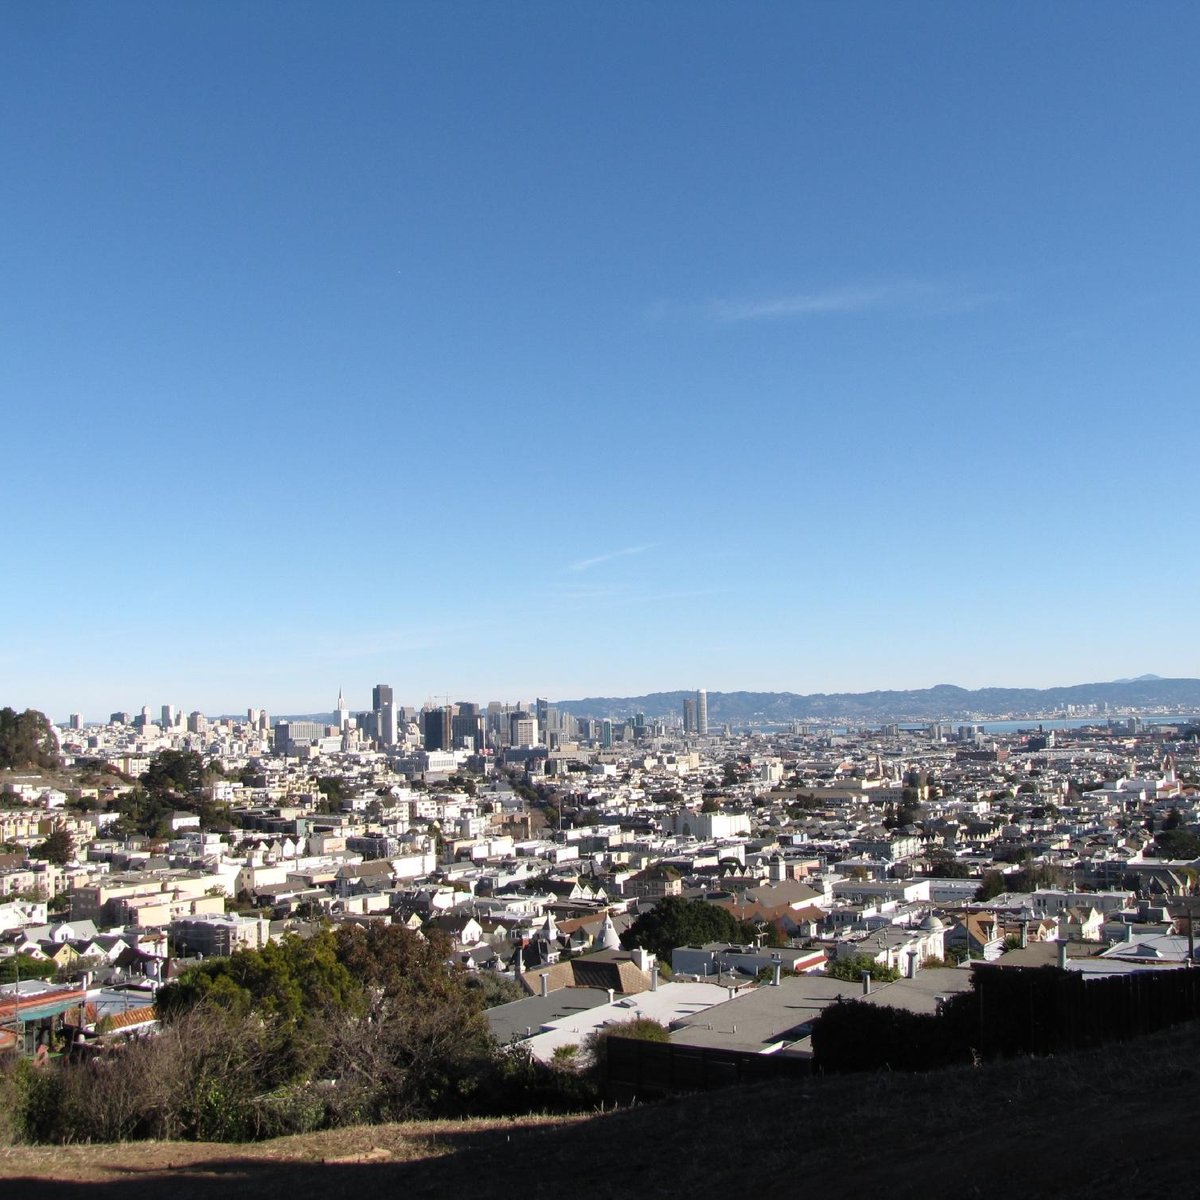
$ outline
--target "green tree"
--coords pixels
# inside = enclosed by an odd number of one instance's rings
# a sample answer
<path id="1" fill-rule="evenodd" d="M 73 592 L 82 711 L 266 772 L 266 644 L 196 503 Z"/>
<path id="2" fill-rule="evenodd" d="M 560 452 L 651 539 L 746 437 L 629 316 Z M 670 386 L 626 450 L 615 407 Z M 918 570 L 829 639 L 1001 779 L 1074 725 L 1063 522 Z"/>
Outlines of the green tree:
<path id="1" fill-rule="evenodd" d="M 485 1008 L 490 1008 L 525 998 L 527 992 L 514 980 L 509 979 L 505 976 L 491 971 L 480 971 L 466 975 L 465 986 L 468 991 L 478 993 Z"/>
<path id="2" fill-rule="evenodd" d="M 937 857 L 931 859 L 926 873 L 930 878 L 947 879 L 964 879 L 970 877 L 970 871 L 967 865 L 952 857 Z"/>
<path id="3" fill-rule="evenodd" d="M 33 767 L 44 769 L 55 769 L 61 765 L 57 740 L 50 720 L 40 711 L 30 709 L 18 714 L 11 706 L 0 709 L 0 769 L 19 769 Z"/>
<path id="4" fill-rule="evenodd" d="M 1200 836 L 1180 828 L 1165 829 L 1155 837 L 1155 846 L 1159 857 L 1175 859 L 1193 859 L 1200 858 Z"/>
<path id="5" fill-rule="evenodd" d="M 18 980 L 52 978 L 57 972 L 57 967 L 54 962 L 44 959 L 39 959 L 26 954 L 0 958 L 0 984 L 12 983 Z"/>
<path id="6" fill-rule="evenodd" d="M 155 756 L 148 769 L 141 777 L 141 782 L 148 792 L 166 797 L 181 798 L 198 795 L 204 786 L 205 771 L 202 756 L 196 751 L 164 750 Z"/>
<path id="7" fill-rule="evenodd" d="M 1000 871 L 994 870 L 985 873 L 975 895 L 975 901 L 984 902 L 1004 893 L 1009 889 L 1005 877 Z"/>
<path id="8" fill-rule="evenodd" d="M 162 795 L 152 794 L 139 785 L 121 796 L 116 802 L 115 807 L 119 815 L 110 827 L 116 836 L 142 835 L 149 837 L 168 837 L 171 831 L 170 818 L 176 806 Z"/>
<path id="9" fill-rule="evenodd" d="M 159 992 L 155 1003 L 161 1016 L 166 1020 L 203 1002 L 217 1005 L 239 1016 L 252 1011 L 269 1020 L 284 1034 L 293 1033 L 321 1009 L 352 1006 L 358 989 L 345 965 L 339 960 L 334 936 L 326 931 L 304 940 L 292 934 L 259 950 L 243 949 L 228 957 L 215 958 L 188 969 L 178 980 L 165 986 Z"/>
<path id="10" fill-rule="evenodd" d="M 674 948 L 678 946 L 719 941 L 728 942 L 744 942 L 753 939 L 754 930 L 736 919 L 729 910 L 703 900 L 691 900 L 678 897 L 664 897 L 653 908 L 638 917 L 620 939 L 627 949 L 639 946 L 668 961 Z"/>
<path id="11" fill-rule="evenodd" d="M 344 780 L 336 776 L 323 776 L 317 779 L 317 788 L 329 801 L 335 810 L 349 794 L 349 790 Z"/>
<path id="12" fill-rule="evenodd" d="M 30 852 L 31 857 L 47 861 L 62 866 L 74 861 L 74 837 L 64 823 L 59 820 L 44 841 L 33 848 Z"/>

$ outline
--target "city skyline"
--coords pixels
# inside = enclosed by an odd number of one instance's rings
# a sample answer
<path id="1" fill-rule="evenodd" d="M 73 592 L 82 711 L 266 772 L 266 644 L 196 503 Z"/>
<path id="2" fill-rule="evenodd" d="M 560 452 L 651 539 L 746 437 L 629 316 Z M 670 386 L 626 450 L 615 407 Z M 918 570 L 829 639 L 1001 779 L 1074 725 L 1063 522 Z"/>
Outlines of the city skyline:
<path id="1" fill-rule="evenodd" d="M 1191 149 L 1200 82 L 1191 60 L 1200 11 L 1176 2 L 1147 11 L 1109 2 L 991 8 L 671 3 L 644 8 L 353 6 L 268 1 L 248 7 L 26 6 L 3 14 L 0 150 L 13 169 L 0 196 L 6 287 L 0 302 L 0 397 L 4 398 L 10 577 L 0 607 L 0 702 L 61 714 L 169 701 L 208 711 L 316 711 L 353 680 L 390 678 L 404 697 L 635 695 L 666 686 L 829 692 L 929 686 L 1040 686 L 1142 675 L 1200 677 L 1200 648 L 1188 637 L 1200 567 L 1185 547 L 1191 480 L 1166 451 L 1194 429 L 1199 169 Z"/>
<path id="2" fill-rule="evenodd" d="M 627 709 L 631 721 L 643 703 L 646 716 L 678 725 L 683 732 L 705 736 L 714 731 L 709 716 L 709 689 L 658 689 L 639 695 L 538 696 L 538 692 L 451 696 L 445 693 L 400 701 L 392 684 L 374 684 L 363 704 L 348 704 L 341 686 L 334 707 L 229 706 L 204 709 L 170 703 L 148 703 L 110 710 L 106 715 L 74 708 L 64 715 L 46 711 L 55 724 L 72 728 L 110 723 L 190 726 L 197 720 L 245 720 L 254 725 L 325 716 L 339 729 L 365 717 L 370 735 L 389 745 L 397 742 L 401 716 L 441 710 L 473 719 L 494 709 L 535 717 L 541 725 L 548 710 L 599 719 L 613 714 L 613 704 Z M 1063 716 L 1107 716 L 1142 710 L 1177 715 L 1200 710 L 1200 680 L 1147 674 L 1139 677 L 1079 682 L 1048 689 L 957 689 L 955 685 L 945 685 L 960 692 L 958 708 L 937 687 L 805 694 L 737 689 L 711 692 L 724 703 L 731 698 L 745 710 L 734 721 L 743 724 L 749 717 L 745 702 L 817 699 L 846 701 L 858 698 L 871 703 L 852 719 L 862 723 L 871 719 L 921 721 L 965 718 L 987 711 L 989 720 L 1004 719 L 1004 714 L 1044 712 L 1064 707 Z M 766 718 L 770 720 L 835 721 L 850 719 L 847 714 L 796 711 Z M 1140 691 L 1115 698 L 1109 689 L 1131 685 Z M 906 704 L 922 706 L 922 712 L 901 716 Z M 365 685 L 351 691 L 352 696 L 368 693 Z M 451 725 L 446 723 L 443 741 L 452 737 Z M 995 701 L 1008 699 L 1008 707 Z M 943 709 L 927 708 L 942 703 Z"/>

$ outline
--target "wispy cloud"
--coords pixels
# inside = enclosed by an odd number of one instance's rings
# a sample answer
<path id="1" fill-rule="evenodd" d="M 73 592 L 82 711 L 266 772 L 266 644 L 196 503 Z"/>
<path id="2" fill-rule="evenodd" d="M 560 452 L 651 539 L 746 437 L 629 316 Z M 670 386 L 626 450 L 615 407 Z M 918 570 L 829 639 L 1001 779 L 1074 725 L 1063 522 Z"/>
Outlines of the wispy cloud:
<path id="1" fill-rule="evenodd" d="M 770 294 L 720 298 L 698 305 L 659 300 L 647 308 L 646 315 L 649 320 L 661 320 L 675 315 L 696 317 L 727 324 L 761 321 L 781 321 L 857 315 L 877 311 L 903 312 L 916 316 L 941 316 L 971 311 L 1000 298 L 1000 293 L 973 289 L 951 281 L 909 279 L 886 282 L 859 282 L 817 289 Z"/>
<path id="2" fill-rule="evenodd" d="M 646 544 L 628 547 L 611 552 L 579 560 L 569 565 L 568 569 L 573 572 L 579 572 L 586 571 L 594 567 L 616 559 L 641 554 L 655 548 L 657 543 Z"/>
<path id="3" fill-rule="evenodd" d="M 927 294 L 928 288 L 910 284 L 846 287 L 768 297 L 715 301 L 711 308 L 712 315 L 722 321 L 730 322 L 831 315 L 855 313 L 901 303 L 911 303 L 916 296 Z"/>

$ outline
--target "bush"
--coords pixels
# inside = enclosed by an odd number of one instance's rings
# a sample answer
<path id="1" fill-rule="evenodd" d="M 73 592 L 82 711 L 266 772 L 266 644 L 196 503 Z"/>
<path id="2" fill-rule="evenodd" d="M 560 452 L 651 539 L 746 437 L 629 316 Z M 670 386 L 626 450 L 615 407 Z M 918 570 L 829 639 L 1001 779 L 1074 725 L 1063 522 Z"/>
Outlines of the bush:
<path id="1" fill-rule="evenodd" d="M 660 1023 L 649 1018 L 639 1017 L 627 1021 L 604 1025 L 588 1034 L 583 1043 L 586 1059 L 588 1074 L 597 1086 L 602 1086 L 607 1078 L 607 1054 L 609 1038 L 615 1037 L 656 1042 L 670 1042 L 669 1030 Z"/>
<path id="2" fill-rule="evenodd" d="M 948 1001 L 939 1015 L 911 1013 L 906 1010 L 852 1000 L 838 1002 L 828 1007 L 815 1022 L 812 1033 L 813 1070 L 824 1073 L 887 1070 L 924 1071 L 968 1060 L 969 1050 L 962 1036 L 961 1023 L 949 1009 L 972 1009 L 974 996 L 967 992 Z"/>
<path id="3" fill-rule="evenodd" d="M 34 1068 L 28 1061 L 17 1064 L 6 1079 L 15 1133 L 25 1141 L 57 1143 L 112 1141 L 148 1138 L 240 1141 L 264 1135 L 264 1130 L 288 1126 L 262 1094 L 271 1075 L 272 1043 L 260 1020 L 234 1017 L 214 1009 L 199 1009 L 166 1026 L 160 1036 L 128 1041 L 103 1056 Z"/>
<path id="4" fill-rule="evenodd" d="M 896 982 L 900 977 L 900 972 L 894 968 L 886 967 L 865 954 L 855 954 L 835 959 L 827 964 L 825 974 L 833 978 L 849 982 L 860 982 L 863 971 L 867 972 L 872 980 L 878 982 Z"/>

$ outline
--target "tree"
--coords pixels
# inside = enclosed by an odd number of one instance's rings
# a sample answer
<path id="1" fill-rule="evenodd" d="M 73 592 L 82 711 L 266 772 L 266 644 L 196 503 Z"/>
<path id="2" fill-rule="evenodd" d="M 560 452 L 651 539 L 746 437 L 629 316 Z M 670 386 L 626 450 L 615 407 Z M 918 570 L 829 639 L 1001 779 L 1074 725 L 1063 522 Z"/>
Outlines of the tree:
<path id="1" fill-rule="evenodd" d="M 24 954 L 0 958 L 0 984 L 6 984 L 25 979 L 49 979 L 57 973 L 57 966 L 52 960 L 40 959 Z"/>
<path id="2" fill-rule="evenodd" d="M 1193 859 L 1200 858 L 1200 836 L 1183 829 L 1173 828 L 1164 830 L 1155 837 L 1155 845 L 1159 856 L 1172 859 Z"/>
<path id="3" fill-rule="evenodd" d="M 195 751 L 164 750 L 154 757 L 148 769 L 141 777 L 141 783 L 152 794 L 175 797 L 181 797 L 198 795 L 204 786 L 204 763 L 201 755 Z"/>
<path id="4" fill-rule="evenodd" d="M 142 835 L 149 837 L 167 837 L 171 834 L 170 817 L 176 806 L 163 796 L 149 793 L 140 784 L 120 797 L 115 806 L 119 815 L 110 828 L 118 836 Z"/>
<path id="5" fill-rule="evenodd" d="M 334 776 L 322 776 L 317 781 L 317 788 L 330 802 L 333 808 L 338 808 L 350 792 L 342 778 Z"/>
<path id="6" fill-rule="evenodd" d="M 62 866 L 72 862 L 74 858 L 74 840 L 72 834 L 62 821 L 58 821 L 45 840 L 30 851 L 30 856 Z"/>
<path id="7" fill-rule="evenodd" d="M 626 931 L 621 940 L 626 949 L 639 946 L 668 961 L 675 946 L 713 942 L 743 942 L 752 939 L 754 931 L 744 923 L 737 920 L 729 910 L 703 900 L 690 900 L 679 897 L 665 897 L 647 912 L 641 914 Z"/>
<path id="8" fill-rule="evenodd" d="M 49 719 L 40 711 L 29 709 L 19 714 L 9 706 L 0 710 L 0 769 L 17 769 L 31 767 L 54 769 L 61 765 L 56 734 Z"/>
<path id="9" fill-rule="evenodd" d="M 184 972 L 179 979 L 160 989 L 155 1003 L 161 1017 L 169 1019 L 203 1001 L 241 1015 L 252 1011 L 269 1020 L 284 1034 L 292 1034 L 320 1009 L 352 1006 L 358 989 L 347 967 L 339 960 L 333 934 L 325 931 L 305 940 L 291 934 L 279 942 L 269 942 L 260 950 L 241 949 L 228 957 L 211 959 Z"/>
<path id="10" fill-rule="evenodd" d="M 484 1008 L 490 1008 L 525 998 L 527 992 L 515 981 L 493 971 L 478 971 L 468 975 L 465 981 L 465 986 L 469 992 L 477 992 L 481 998 Z"/>
<path id="11" fill-rule="evenodd" d="M 930 878 L 947 879 L 964 879 L 970 877 L 970 871 L 967 865 L 952 857 L 937 857 L 931 859 L 926 873 Z"/>
<path id="12" fill-rule="evenodd" d="M 993 870 L 985 873 L 975 895 L 975 902 L 984 902 L 1004 893 L 1008 890 L 1005 876 L 999 871 Z"/>

